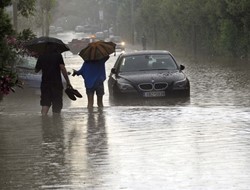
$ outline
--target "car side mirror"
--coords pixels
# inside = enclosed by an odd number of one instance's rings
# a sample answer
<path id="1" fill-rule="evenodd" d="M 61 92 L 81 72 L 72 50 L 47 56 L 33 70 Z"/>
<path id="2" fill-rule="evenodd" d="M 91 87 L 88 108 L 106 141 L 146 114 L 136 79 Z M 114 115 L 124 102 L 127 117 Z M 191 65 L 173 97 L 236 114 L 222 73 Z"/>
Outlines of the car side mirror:
<path id="1" fill-rule="evenodd" d="M 181 71 L 185 69 L 185 66 L 184 65 L 180 65 L 180 69 Z"/>
<path id="2" fill-rule="evenodd" d="M 111 71 L 112 74 L 116 74 L 116 69 L 114 68 L 112 68 Z"/>

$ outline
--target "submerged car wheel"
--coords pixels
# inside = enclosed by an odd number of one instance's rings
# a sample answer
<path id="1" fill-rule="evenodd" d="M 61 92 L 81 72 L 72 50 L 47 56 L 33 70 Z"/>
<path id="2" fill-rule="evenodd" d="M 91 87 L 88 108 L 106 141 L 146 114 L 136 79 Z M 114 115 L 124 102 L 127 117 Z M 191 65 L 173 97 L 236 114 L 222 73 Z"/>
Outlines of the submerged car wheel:
<path id="1" fill-rule="evenodd" d="M 180 97 L 190 97 L 190 89 L 186 89 L 188 90 L 183 90 L 174 92 L 174 95 Z"/>

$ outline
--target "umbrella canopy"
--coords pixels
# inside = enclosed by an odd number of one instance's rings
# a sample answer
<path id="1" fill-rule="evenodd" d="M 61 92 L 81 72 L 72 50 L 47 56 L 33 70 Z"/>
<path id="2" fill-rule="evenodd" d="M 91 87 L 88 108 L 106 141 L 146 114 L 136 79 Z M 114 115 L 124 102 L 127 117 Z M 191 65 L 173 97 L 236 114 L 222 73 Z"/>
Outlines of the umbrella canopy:
<path id="1" fill-rule="evenodd" d="M 98 41 L 90 43 L 89 42 L 88 46 L 81 50 L 79 54 L 83 59 L 83 60 L 88 61 L 100 60 L 106 57 L 115 52 L 115 50 L 116 44 L 112 42 Z"/>
<path id="2" fill-rule="evenodd" d="M 28 42 L 27 43 L 25 46 L 28 50 L 36 54 L 40 55 L 46 53 L 52 52 L 55 51 L 59 53 L 61 53 L 69 50 L 69 48 L 62 40 L 52 37 L 47 37 L 43 36 L 43 37 L 36 38 Z"/>

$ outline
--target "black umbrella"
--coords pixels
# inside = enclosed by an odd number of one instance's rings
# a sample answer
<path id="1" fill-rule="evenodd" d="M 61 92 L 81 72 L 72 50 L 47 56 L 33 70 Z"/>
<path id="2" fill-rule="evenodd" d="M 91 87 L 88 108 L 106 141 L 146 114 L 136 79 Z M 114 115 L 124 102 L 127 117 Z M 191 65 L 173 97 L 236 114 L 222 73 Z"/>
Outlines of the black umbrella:
<path id="1" fill-rule="evenodd" d="M 68 46 L 61 40 L 57 38 L 52 37 L 48 37 L 42 36 L 43 37 L 36 38 L 28 42 L 27 43 L 25 46 L 29 51 L 34 53 L 38 55 L 40 55 L 46 53 L 54 52 L 55 51 L 59 53 L 65 52 L 70 50 Z"/>

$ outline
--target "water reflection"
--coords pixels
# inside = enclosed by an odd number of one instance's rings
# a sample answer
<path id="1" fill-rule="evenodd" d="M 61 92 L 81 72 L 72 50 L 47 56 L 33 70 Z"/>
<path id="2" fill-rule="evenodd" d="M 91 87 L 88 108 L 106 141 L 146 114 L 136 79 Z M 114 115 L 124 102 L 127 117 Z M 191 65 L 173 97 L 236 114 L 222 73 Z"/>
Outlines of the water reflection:
<path id="1" fill-rule="evenodd" d="M 64 149 L 65 151 L 64 142 L 64 128 L 63 121 L 60 115 L 56 115 L 58 116 L 48 117 L 42 117 L 42 154 L 41 154 L 43 158 L 43 178 L 43 187 L 46 187 L 55 185 L 60 184 L 64 181 L 65 181 L 65 177 L 67 176 L 67 170 L 65 166 L 65 158 Z"/>
<path id="2" fill-rule="evenodd" d="M 40 148 L 41 140 L 39 123 L 39 118 L 34 115 L 27 115 L 15 113 L 16 114 L 4 114 L 4 112 L 2 116 L 0 113 L 0 163 L 0 189 L 36 189 L 40 184 L 40 170 L 39 163 L 41 163 L 41 159 Z M 34 183 L 29 183 L 32 181 Z"/>
<path id="3" fill-rule="evenodd" d="M 14 189 L 26 190 L 31 189 L 76 189 L 96 190 L 131 189 L 141 190 L 182 189 L 194 190 L 198 189 L 235 190 L 249 190 L 250 164 L 250 121 L 249 76 L 250 64 L 225 64 L 219 62 L 210 64 L 202 63 L 198 64 L 188 63 L 183 63 L 186 67 L 185 71 L 191 82 L 191 95 L 189 100 L 174 99 L 154 100 L 129 100 L 120 103 L 109 101 L 108 89 L 104 97 L 105 108 L 101 110 L 95 108 L 91 111 L 86 109 L 87 99 L 85 95 L 82 81 L 72 77 L 72 84 L 83 93 L 84 97 L 74 102 L 65 98 L 64 108 L 60 117 L 56 118 L 52 116 L 41 118 L 38 91 L 31 90 L 26 88 L 20 89 L 4 98 L 0 105 L 0 188 L 5 190 Z M 66 60 L 71 66 L 78 67 L 79 57 L 68 56 Z M 107 66 L 111 66 L 115 59 L 111 57 Z"/>
<path id="4" fill-rule="evenodd" d="M 181 105 L 179 106 L 189 105 L 190 103 L 190 97 L 179 97 L 161 98 L 131 98 L 127 97 L 122 99 L 114 99 L 111 95 L 109 98 L 109 102 L 111 106 L 150 106 L 176 106 Z"/>
<path id="5" fill-rule="evenodd" d="M 250 78 L 249 72 L 250 64 L 246 62 L 235 61 L 231 60 L 226 60 L 214 62 L 209 62 L 206 60 L 198 63 L 188 62 L 180 63 L 186 65 L 185 73 L 186 73 L 190 80 L 191 86 L 191 97 L 192 105 L 196 105 L 201 106 L 205 105 L 214 106 L 220 105 L 221 106 L 233 106 L 237 105 L 248 106 L 250 105 L 250 99 L 247 98 L 250 87 L 250 83 L 248 82 Z"/>
<path id="6" fill-rule="evenodd" d="M 96 189 L 99 187 L 103 187 L 106 182 L 107 184 L 106 178 L 108 177 L 107 173 L 109 173 L 109 157 L 108 140 L 106 130 L 106 123 L 104 109 L 100 108 L 96 111 L 92 110 L 94 109 L 89 109 L 89 111 L 87 121 L 87 140 L 86 144 L 87 154 L 87 164 L 88 178 L 90 181 L 88 182 L 90 187 Z"/>

